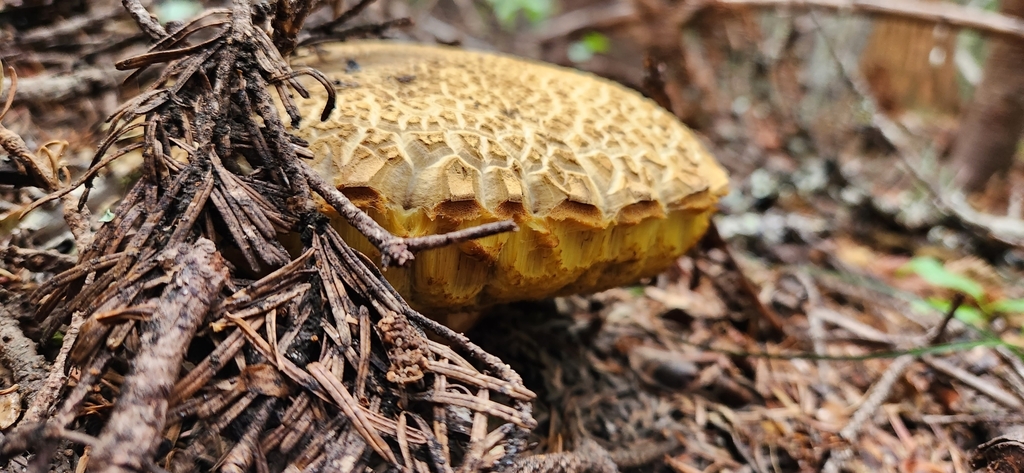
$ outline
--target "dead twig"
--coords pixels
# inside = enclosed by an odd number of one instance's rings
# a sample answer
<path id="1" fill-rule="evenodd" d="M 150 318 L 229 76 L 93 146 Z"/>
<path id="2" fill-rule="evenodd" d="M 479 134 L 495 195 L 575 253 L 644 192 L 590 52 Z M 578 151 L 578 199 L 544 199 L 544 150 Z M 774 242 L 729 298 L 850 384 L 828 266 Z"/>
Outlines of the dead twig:
<path id="1" fill-rule="evenodd" d="M 47 250 L 41 250 L 22 248 L 15 246 L 8 246 L 4 248 L 0 248 L 0 258 L 5 264 L 26 269 L 35 272 L 47 272 L 58 273 L 69 269 L 76 265 L 77 259 L 72 256 Z"/>
<path id="2" fill-rule="evenodd" d="M 939 325 L 936 328 L 933 335 L 929 339 L 929 345 L 933 345 L 942 341 L 943 337 L 945 337 L 947 328 L 950 322 L 954 317 L 957 311 L 964 301 L 965 297 L 963 293 L 957 292 L 953 296 L 950 302 L 950 306 Z"/>
<path id="3" fill-rule="evenodd" d="M 118 72 L 114 70 L 96 67 L 79 69 L 69 74 L 39 76 L 21 79 L 21 92 L 12 98 L 14 104 L 30 103 L 35 104 L 44 104 L 62 102 L 71 99 L 93 95 L 100 91 L 114 90 L 118 84 Z M 0 101 L 8 100 L 7 95 L 14 95 L 11 89 L 9 79 L 0 85 Z"/>
<path id="4" fill-rule="evenodd" d="M 183 353 L 180 347 L 187 346 L 202 322 L 208 309 L 218 296 L 228 273 L 212 241 L 200 239 L 193 246 L 185 244 L 170 248 L 162 258 L 173 275 L 159 298 L 160 303 L 141 335 L 141 351 L 135 358 L 116 405 L 93 450 L 91 461 L 102 471 L 142 470 L 146 466 L 142 460 L 152 458 L 164 429 L 169 395 L 177 377 Z"/>
<path id="5" fill-rule="evenodd" d="M 64 183 L 60 175 L 68 173 L 59 162 L 61 156 L 67 146 L 67 142 L 53 142 L 44 144 L 37 153 L 32 153 L 20 136 L 0 124 L 0 147 L 9 153 L 19 168 L 19 172 L 25 176 L 31 184 L 52 193 L 58 192 Z M 91 220 L 91 213 L 88 208 L 75 206 L 72 198 L 67 194 L 61 194 L 61 200 L 64 205 L 63 212 L 65 220 L 79 245 L 83 247 L 91 243 L 92 239 Z M 9 67 L 6 71 L 10 77 L 10 85 L 4 106 L 0 111 L 0 121 L 11 107 L 18 88 L 18 79 L 15 70 Z M 58 151 L 51 150 L 50 145 L 57 145 Z M 0 73 L 0 84 L 3 78 Z"/>
<path id="6" fill-rule="evenodd" d="M 356 206 L 341 192 L 304 162 L 299 162 L 299 168 L 313 190 L 322 197 L 344 218 L 364 235 L 381 253 L 383 268 L 391 265 L 402 266 L 414 259 L 414 252 L 430 249 L 510 231 L 515 231 L 519 228 L 511 220 L 495 222 L 445 234 L 411 238 L 398 237 L 390 233 Z"/>
<path id="7" fill-rule="evenodd" d="M 15 383 L 21 386 L 22 397 L 30 396 L 37 392 L 42 385 L 47 368 L 46 358 L 38 354 L 36 348 L 37 344 L 25 336 L 19 324 L 19 314 L 13 313 L 16 309 L 24 307 L 17 297 L 3 291 L 0 295 L 3 299 L 0 309 L 0 341 L 0 362 L 12 372 Z"/>
<path id="8" fill-rule="evenodd" d="M 157 42 L 167 36 L 167 32 L 159 22 L 157 18 L 152 14 L 142 5 L 140 0 L 122 0 L 122 4 L 138 25 L 140 29 L 152 39 Z"/>
<path id="9" fill-rule="evenodd" d="M 981 378 L 945 360 L 932 356 L 925 356 L 922 360 L 934 369 L 960 382 L 985 395 L 1015 412 L 1017 412 L 1024 408 L 1024 401 L 1005 390 L 992 383 Z"/>
<path id="10" fill-rule="evenodd" d="M 76 313 L 73 317 L 68 329 L 64 334 L 61 349 L 51 365 L 47 376 L 43 384 L 37 389 L 22 420 L 25 423 L 33 423 L 44 422 L 50 408 L 56 401 L 66 382 L 65 368 L 68 357 L 84 321 L 84 317 Z"/>
<path id="11" fill-rule="evenodd" d="M 407 18 L 397 19 L 386 21 L 376 24 L 360 25 L 338 31 L 331 31 L 312 35 L 299 42 L 299 46 L 308 46 L 328 42 L 338 41 L 352 38 L 369 37 L 378 37 L 384 34 L 388 30 L 408 27 L 413 25 L 412 19 Z"/>

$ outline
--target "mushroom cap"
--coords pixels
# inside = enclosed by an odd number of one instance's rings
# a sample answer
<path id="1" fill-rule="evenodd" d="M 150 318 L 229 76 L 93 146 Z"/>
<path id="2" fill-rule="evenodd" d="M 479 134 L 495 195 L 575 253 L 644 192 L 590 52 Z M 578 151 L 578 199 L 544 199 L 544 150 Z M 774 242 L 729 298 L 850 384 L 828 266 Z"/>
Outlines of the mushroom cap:
<path id="1" fill-rule="evenodd" d="M 294 62 L 315 67 L 336 84 L 338 105 L 326 121 L 318 120 L 326 95 L 312 85 L 310 99 L 295 98 L 304 118 L 296 134 L 307 140 L 315 157 L 311 165 L 384 227 L 398 236 L 419 236 L 456 230 L 498 220 L 515 219 L 521 230 L 420 253 L 408 267 L 387 269 L 385 275 L 414 308 L 432 314 L 474 309 L 500 303 L 601 290 L 637 281 L 665 270 L 703 235 L 718 198 L 728 190 L 727 174 L 692 133 L 671 114 L 631 89 L 584 72 L 507 56 L 440 46 L 374 41 L 358 41 L 321 46 Z M 334 213 L 333 222 L 350 244 L 377 260 L 378 252 L 358 233 Z"/>

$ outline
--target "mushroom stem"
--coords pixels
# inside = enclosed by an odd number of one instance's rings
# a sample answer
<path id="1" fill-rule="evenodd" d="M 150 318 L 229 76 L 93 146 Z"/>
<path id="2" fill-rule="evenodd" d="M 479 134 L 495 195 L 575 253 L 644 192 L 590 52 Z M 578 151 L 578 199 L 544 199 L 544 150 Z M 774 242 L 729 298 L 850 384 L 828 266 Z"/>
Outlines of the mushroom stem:
<path id="1" fill-rule="evenodd" d="M 518 227 L 513 220 L 499 221 L 442 234 L 410 238 L 397 237 L 381 226 L 353 203 L 340 191 L 304 162 L 300 162 L 299 167 L 312 190 L 326 200 L 341 216 L 361 233 L 381 252 L 382 264 L 385 268 L 392 265 L 403 266 L 413 259 L 415 252 L 493 235 L 510 231 L 517 231 Z"/>

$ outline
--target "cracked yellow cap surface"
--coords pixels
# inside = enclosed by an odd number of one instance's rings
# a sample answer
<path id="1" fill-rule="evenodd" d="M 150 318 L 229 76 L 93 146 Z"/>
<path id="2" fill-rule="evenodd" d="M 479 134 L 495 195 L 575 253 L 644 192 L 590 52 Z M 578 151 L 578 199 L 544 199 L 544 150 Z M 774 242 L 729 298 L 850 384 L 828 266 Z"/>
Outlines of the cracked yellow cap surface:
<path id="1" fill-rule="evenodd" d="M 311 85 L 311 99 L 296 98 L 305 119 L 296 133 L 309 142 L 317 169 L 385 228 L 401 237 L 441 233 L 503 219 L 515 219 L 521 230 L 445 248 L 423 251 L 407 268 L 389 268 L 384 274 L 414 308 L 435 315 L 507 302 L 602 290 L 652 276 L 667 268 L 702 236 L 718 199 L 727 189 L 727 174 L 694 136 L 677 118 L 636 92 L 593 75 L 518 58 L 438 46 L 362 41 L 323 46 L 294 62 L 317 67 L 336 83 L 338 106 L 325 123 L 318 120 L 326 95 Z M 335 214 L 334 222 L 349 243 L 378 261 L 380 256 L 367 241 Z"/>

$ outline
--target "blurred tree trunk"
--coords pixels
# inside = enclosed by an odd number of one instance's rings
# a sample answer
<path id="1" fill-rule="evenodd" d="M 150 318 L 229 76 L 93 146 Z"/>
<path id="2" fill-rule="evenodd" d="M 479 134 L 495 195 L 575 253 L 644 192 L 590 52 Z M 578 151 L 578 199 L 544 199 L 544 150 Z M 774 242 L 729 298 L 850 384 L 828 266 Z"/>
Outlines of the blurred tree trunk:
<path id="1" fill-rule="evenodd" d="M 974 98 L 961 124 L 952 155 L 953 164 L 957 170 L 956 181 L 964 191 L 976 191 L 982 189 L 994 175 L 1008 171 L 1013 162 L 1019 138 L 1024 128 L 1024 42 L 995 37 L 985 67 L 983 77 L 974 94 Z M 1002 0 L 1001 11 L 1006 14 L 1024 18 L 1024 0 Z"/>
<path id="2" fill-rule="evenodd" d="M 860 67 L 871 88 L 872 92 L 882 109 L 891 114 L 898 114 L 910 110 L 955 115 L 960 105 L 960 99 L 956 81 L 956 70 L 954 62 L 955 33 L 946 27 L 904 18 L 881 18 L 876 20 L 868 43 L 860 58 Z"/>

